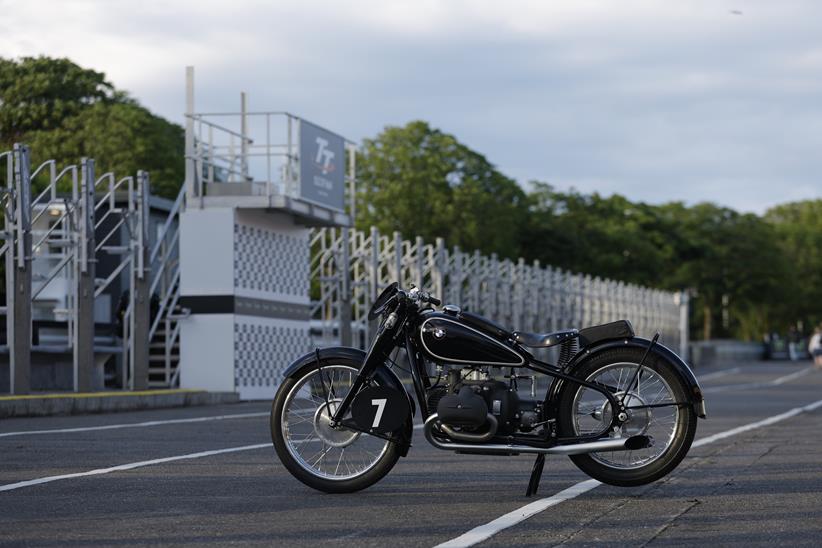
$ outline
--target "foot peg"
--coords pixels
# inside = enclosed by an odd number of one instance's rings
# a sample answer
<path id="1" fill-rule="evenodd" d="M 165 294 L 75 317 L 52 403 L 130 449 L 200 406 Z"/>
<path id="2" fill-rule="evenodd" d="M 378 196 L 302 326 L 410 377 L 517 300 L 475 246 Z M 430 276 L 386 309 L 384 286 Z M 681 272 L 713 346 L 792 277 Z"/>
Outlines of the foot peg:
<path id="1" fill-rule="evenodd" d="M 543 470 L 545 461 L 545 454 L 538 454 L 536 458 L 525 496 L 530 497 L 537 493 Z"/>

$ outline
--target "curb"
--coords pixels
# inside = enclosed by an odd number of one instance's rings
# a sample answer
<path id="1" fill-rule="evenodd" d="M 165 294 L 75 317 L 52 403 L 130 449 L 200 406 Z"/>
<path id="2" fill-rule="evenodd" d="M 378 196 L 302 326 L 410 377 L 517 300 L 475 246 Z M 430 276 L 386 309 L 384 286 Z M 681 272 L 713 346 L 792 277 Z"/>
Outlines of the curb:
<path id="1" fill-rule="evenodd" d="M 96 413 L 105 413 L 151 409 L 237 403 L 240 395 L 230 392 L 209 392 L 202 390 L 172 389 L 166 390 L 48 394 L 41 394 L 0 397 L 0 418 L 45 416 Z"/>

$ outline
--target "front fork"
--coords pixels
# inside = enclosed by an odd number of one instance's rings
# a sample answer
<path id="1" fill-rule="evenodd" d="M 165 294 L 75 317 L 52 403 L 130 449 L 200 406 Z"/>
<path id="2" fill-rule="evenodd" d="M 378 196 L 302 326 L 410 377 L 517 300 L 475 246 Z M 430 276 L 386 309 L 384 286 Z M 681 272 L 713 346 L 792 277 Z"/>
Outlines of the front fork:
<path id="1" fill-rule="evenodd" d="M 362 366 L 350 389 L 332 416 L 330 425 L 333 429 L 339 426 L 357 394 L 364 385 L 370 381 L 378 367 L 383 364 L 394 346 L 394 336 L 393 329 L 397 321 L 397 316 L 395 311 L 380 326 L 369 349 Z"/>

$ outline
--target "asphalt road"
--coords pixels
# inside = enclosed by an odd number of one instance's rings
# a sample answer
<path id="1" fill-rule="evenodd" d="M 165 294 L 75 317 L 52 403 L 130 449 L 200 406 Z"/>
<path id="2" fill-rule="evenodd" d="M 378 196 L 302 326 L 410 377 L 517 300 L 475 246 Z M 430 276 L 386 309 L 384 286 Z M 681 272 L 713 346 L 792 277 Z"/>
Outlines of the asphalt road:
<path id="1" fill-rule="evenodd" d="M 564 457 L 548 457 L 538 498 L 523 497 L 534 457 L 489 457 L 456 455 L 430 448 L 418 430 L 409 458 L 402 459 L 387 477 L 364 492 L 348 495 L 328 495 L 313 491 L 292 478 L 280 464 L 269 442 L 267 404 L 259 403 L 100 415 L 2 420 L 0 424 L 0 546 L 14 546 L 245 545 L 286 546 L 346 545 L 351 546 L 433 546 L 457 539 L 453 545 L 502 546 L 611 545 L 820 545 L 822 538 L 822 407 L 798 409 L 822 400 L 822 373 L 807 362 L 757 363 L 697 372 L 706 391 L 709 419 L 699 422 L 696 444 L 680 467 L 665 479 L 641 488 L 619 488 L 592 483 Z M 74 431 L 70 429 L 148 422 L 143 426 Z M 536 502 L 546 507 L 524 520 L 521 515 Z M 569 489 L 583 492 L 564 501 L 554 496 Z M 220 420 L 190 421 L 186 419 L 225 416 Z M 70 431 L 30 433 L 58 429 Z"/>

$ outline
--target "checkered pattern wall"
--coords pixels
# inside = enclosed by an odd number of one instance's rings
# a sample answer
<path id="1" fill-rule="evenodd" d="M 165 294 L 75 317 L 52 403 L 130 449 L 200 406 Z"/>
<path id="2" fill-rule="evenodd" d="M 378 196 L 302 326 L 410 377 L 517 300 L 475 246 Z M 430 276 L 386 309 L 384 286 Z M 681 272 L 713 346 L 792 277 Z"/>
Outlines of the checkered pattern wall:
<path id="1" fill-rule="evenodd" d="M 259 227 L 235 223 L 234 228 L 234 282 L 236 288 L 282 295 L 288 295 L 305 298 L 308 294 L 309 286 L 309 245 L 305 231 L 296 231 L 292 234 Z"/>
<path id="2" fill-rule="evenodd" d="M 237 318 L 234 325 L 235 365 L 235 386 L 239 389 L 246 387 L 267 387 L 276 388 L 282 380 L 282 372 L 293 360 L 309 351 L 311 346 L 308 329 L 297 322 L 256 318 L 243 319 Z"/>

